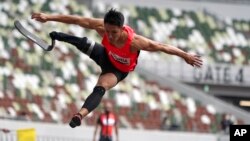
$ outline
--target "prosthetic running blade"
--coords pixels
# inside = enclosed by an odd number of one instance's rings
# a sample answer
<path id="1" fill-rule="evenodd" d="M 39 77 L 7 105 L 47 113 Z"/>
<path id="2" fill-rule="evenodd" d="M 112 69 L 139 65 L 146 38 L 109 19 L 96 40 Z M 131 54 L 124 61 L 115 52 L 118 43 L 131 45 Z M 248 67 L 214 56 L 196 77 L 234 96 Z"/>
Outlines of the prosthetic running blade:
<path id="1" fill-rule="evenodd" d="M 52 41 L 52 45 L 50 45 L 40 38 L 26 29 L 20 22 L 21 21 L 16 20 L 14 23 L 15 27 L 21 34 L 35 43 L 40 46 L 43 50 L 48 51 L 52 50 L 54 45 L 55 41 Z"/>

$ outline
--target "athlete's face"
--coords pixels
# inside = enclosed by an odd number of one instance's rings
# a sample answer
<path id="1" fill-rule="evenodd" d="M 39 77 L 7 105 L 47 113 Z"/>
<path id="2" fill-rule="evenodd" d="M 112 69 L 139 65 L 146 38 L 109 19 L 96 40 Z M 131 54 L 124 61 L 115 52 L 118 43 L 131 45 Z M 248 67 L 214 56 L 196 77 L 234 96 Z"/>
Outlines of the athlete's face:
<path id="1" fill-rule="evenodd" d="M 108 37 L 109 42 L 111 43 L 115 43 L 120 38 L 122 31 L 122 27 L 121 27 L 114 25 L 106 24 L 104 25 L 106 33 Z"/>
<path id="2" fill-rule="evenodd" d="M 105 112 L 111 112 L 112 110 L 112 104 L 108 102 L 106 104 L 105 102 L 104 108 Z"/>

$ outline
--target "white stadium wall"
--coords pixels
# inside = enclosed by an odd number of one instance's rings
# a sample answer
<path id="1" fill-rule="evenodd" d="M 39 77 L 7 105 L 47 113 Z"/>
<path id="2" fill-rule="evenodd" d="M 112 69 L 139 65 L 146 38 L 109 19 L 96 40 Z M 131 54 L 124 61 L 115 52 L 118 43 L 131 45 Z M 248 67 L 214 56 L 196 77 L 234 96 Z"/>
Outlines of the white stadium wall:
<path id="1" fill-rule="evenodd" d="M 37 136 L 37 141 L 57 141 L 61 140 L 74 141 L 92 141 L 94 127 L 84 126 L 73 129 L 71 128 L 67 125 L 63 125 L 43 123 L 25 122 L 6 120 L 0 120 L 0 129 L 3 128 L 11 129 L 13 133 L 9 133 L 9 136 L 6 134 L 0 132 L 0 141 L 16 141 L 16 137 L 15 132 L 18 129 L 35 128 Z M 189 133 L 187 132 L 174 132 L 150 130 L 140 130 L 124 129 L 120 129 L 120 137 L 119 141 L 186 141 L 184 140 L 191 141 L 217 141 L 219 137 L 214 134 Z M 11 135 L 13 137 L 8 137 Z"/>

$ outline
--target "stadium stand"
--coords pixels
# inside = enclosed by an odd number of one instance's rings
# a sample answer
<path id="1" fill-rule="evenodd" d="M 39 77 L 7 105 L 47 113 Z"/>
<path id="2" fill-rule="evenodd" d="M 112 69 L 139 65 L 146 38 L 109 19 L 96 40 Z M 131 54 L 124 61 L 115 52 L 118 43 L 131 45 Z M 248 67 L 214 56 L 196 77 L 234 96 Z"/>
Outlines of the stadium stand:
<path id="1" fill-rule="evenodd" d="M 28 41 L 13 28 L 13 23 L 15 19 L 19 19 L 30 31 L 34 32 L 47 41 L 49 42 L 48 33 L 53 30 L 61 31 L 80 36 L 86 35 L 94 40 L 101 41 L 94 32 L 71 25 L 67 25 L 56 23 L 48 23 L 42 24 L 35 22 L 30 19 L 30 13 L 37 11 L 45 11 L 49 13 L 77 14 L 87 16 L 96 16 L 101 17 L 109 5 L 99 4 L 92 10 L 84 5 L 80 5 L 75 1 L 66 0 L 61 2 L 45 0 L 38 1 L 34 0 L 23 1 L 19 0 L 3 1 L 0 6 L 0 13 L 2 20 L 0 24 L 0 79 L 3 83 L 0 86 L 0 117 L 6 119 L 27 120 L 67 124 L 72 115 L 79 109 L 94 85 L 97 75 L 100 71 L 98 67 L 84 55 L 80 53 L 74 48 L 62 43 L 57 43 L 57 47 L 51 52 L 44 52 L 32 42 Z M 227 21 L 217 21 L 216 16 L 202 11 L 184 11 L 180 9 L 160 9 L 135 6 L 129 7 L 118 7 L 124 12 L 127 17 L 127 22 L 133 26 L 137 32 L 147 36 L 158 41 L 170 43 L 187 51 L 196 52 L 205 56 L 206 61 L 211 62 L 220 62 L 238 64 L 248 64 L 250 59 L 250 54 L 249 50 L 250 42 L 249 38 L 250 32 L 250 21 L 241 21 L 237 20 Z M 105 95 L 103 101 L 109 101 L 115 104 L 117 115 L 119 115 L 121 126 L 125 128 L 148 129 L 161 129 L 182 131 L 215 133 L 219 131 L 223 113 L 218 113 L 212 105 L 205 105 L 172 89 L 159 86 L 157 82 L 147 81 L 140 75 L 135 72 L 130 75 L 127 79 Z M 100 106 L 83 121 L 88 125 L 94 125 L 97 116 L 101 111 Z M 156 59 L 169 59 L 170 57 L 159 54 L 153 54 Z M 235 124 L 242 124 L 242 119 L 236 119 L 232 114 L 232 119 Z M 19 118 L 24 115 L 30 118 Z"/>

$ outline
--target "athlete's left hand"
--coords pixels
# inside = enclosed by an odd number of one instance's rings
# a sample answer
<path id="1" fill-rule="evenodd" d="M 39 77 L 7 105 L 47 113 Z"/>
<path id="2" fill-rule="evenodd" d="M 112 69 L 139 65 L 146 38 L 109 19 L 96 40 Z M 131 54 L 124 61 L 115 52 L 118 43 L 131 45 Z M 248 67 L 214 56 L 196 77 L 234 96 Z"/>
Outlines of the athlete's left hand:
<path id="1" fill-rule="evenodd" d="M 197 55 L 189 54 L 189 52 L 185 58 L 184 58 L 186 62 L 194 67 L 196 67 L 200 68 L 201 67 L 203 62 L 201 58 L 201 56 Z"/>

